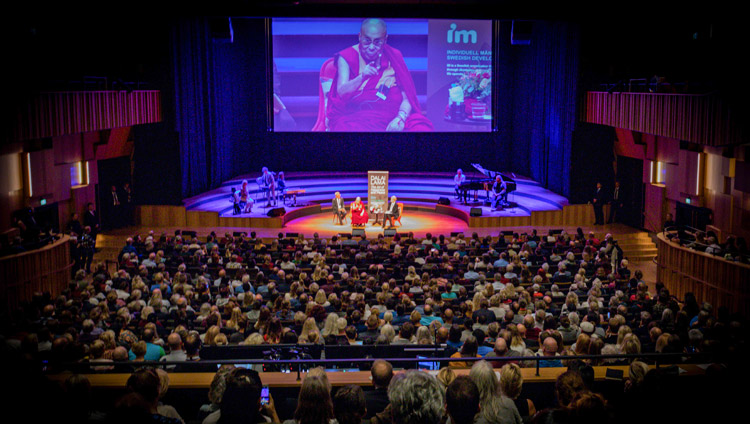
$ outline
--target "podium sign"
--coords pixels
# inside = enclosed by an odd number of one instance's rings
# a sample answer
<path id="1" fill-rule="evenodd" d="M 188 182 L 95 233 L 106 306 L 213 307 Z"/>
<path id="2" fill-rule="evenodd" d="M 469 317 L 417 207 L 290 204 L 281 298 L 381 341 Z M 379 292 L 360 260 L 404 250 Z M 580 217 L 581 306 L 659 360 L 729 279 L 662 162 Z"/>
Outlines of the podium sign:
<path id="1" fill-rule="evenodd" d="M 381 211 L 387 207 L 388 197 L 388 187 L 389 171 L 368 171 L 368 209 L 372 211 L 379 207 Z"/>

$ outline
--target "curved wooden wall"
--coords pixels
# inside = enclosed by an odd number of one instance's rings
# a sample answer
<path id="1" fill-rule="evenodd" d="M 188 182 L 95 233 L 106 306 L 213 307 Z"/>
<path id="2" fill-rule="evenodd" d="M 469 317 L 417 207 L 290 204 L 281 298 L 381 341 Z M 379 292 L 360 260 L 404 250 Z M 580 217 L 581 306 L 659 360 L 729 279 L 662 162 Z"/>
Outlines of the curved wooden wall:
<path id="1" fill-rule="evenodd" d="M 148 205 L 138 206 L 136 215 L 139 220 L 138 224 L 147 227 L 181 227 L 185 228 L 230 227 L 282 228 L 287 222 L 301 217 L 330 211 L 330 207 L 324 207 L 316 205 L 295 209 L 280 217 L 220 217 L 218 212 L 202 211 L 187 211 L 184 206 Z M 454 207 L 436 204 L 434 208 L 406 204 L 405 209 L 410 210 L 417 210 L 448 215 L 465 221 L 469 227 L 559 226 L 566 226 L 571 227 L 592 225 L 594 221 L 594 214 L 592 205 L 588 204 L 566 205 L 560 210 L 546 211 L 532 211 L 531 215 L 519 216 L 491 216 L 471 217 L 466 211 Z M 609 205 L 604 206 L 604 217 L 608 216 Z"/>
<path id="2" fill-rule="evenodd" d="M 0 302 L 12 309 L 21 302 L 31 300 L 34 292 L 50 292 L 53 297 L 58 295 L 67 285 L 70 280 L 70 271 L 73 265 L 70 253 L 70 236 L 63 236 L 60 240 L 39 249 L 6 257 L 0 259 Z"/>
<path id="3" fill-rule="evenodd" d="M 750 265 L 724 260 L 723 258 L 685 248 L 666 239 L 663 233 L 658 233 L 657 281 L 662 282 L 669 291 L 680 298 L 684 298 L 685 293 L 690 292 L 694 293 L 699 302 L 705 301 L 711 303 L 714 308 L 725 306 L 732 312 L 738 312 L 746 316 L 750 316 Z"/>

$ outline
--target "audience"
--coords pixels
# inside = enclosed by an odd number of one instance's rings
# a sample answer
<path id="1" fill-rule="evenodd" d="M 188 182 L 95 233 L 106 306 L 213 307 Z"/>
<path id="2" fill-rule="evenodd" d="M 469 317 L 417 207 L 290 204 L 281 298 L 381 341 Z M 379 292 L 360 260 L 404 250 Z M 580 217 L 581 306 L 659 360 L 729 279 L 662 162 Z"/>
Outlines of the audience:
<path id="1" fill-rule="evenodd" d="M 324 370 L 311 370 L 304 379 L 290 424 L 349 422 L 372 418 L 374 423 L 440 422 L 446 412 L 453 422 L 471 422 L 475 388 L 479 397 L 478 422 L 518 421 L 535 415 L 535 403 L 521 396 L 521 366 L 536 366 L 536 362 L 503 359 L 514 356 L 543 356 L 540 366 L 561 367 L 559 356 L 610 353 L 734 351 L 745 344 L 744 320 L 687 294 L 683 302 L 657 283 L 653 294 L 636 270 L 636 282 L 618 279 L 628 265 L 625 261 L 615 270 L 607 252 L 613 237 L 574 239 L 564 233 L 551 238 L 515 235 L 512 241 L 456 237 L 419 241 L 413 237 L 346 246 L 323 239 L 317 244 L 297 243 L 282 236 L 268 243 L 252 236 L 211 236 L 206 243 L 182 234 L 128 238 L 119 270 L 111 273 L 100 263 L 89 276 L 81 272 L 59 296 L 37 293 L 31 301 L 13 313 L 3 332 L 3 345 L 31 360 L 46 360 L 49 369 L 64 370 L 62 363 L 79 363 L 88 372 L 133 372 L 141 361 L 176 361 L 181 365 L 159 366 L 173 372 L 216 372 L 216 365 L 199 364 L 207 346 L 298 344 L 319 346 L 436 344 L 452 361 L 438 373 L 438 378 L 412 371 L 395 375 L 391 364 L 380 359 L 371 365 L 372 389 L 339 388 L 333 395 Z M 205 422 L 264 422 L 266 417 L 278 423 L 273 403 L 260 407 L 260 380 L 251 370 L 222 367 L 210 389 Z M 169 383 L 156 372 L 138 369 L 129 380 L 130 393 L 117 400 L 112 417 L 152 421 L 161 416 L 181 422 L 180 414 L 159 403 Z M 607 406 L 605 399 L 591 391 L 581 372 L 570 369 L 556 380 L 557 407 L 536 415 L 597 418 Z M 648 371 L 638 362 L 632 362 L 627 385 L 637 391 Z M 461 378 L 451 368 L 471 368 L 468 378 Z M 582 365 L 600 365 L 602 359 L 593 359 Z M 486 358 L 491 363 L 461 358 Z M 501 368 L 499 381 L 492 367 Z"/>

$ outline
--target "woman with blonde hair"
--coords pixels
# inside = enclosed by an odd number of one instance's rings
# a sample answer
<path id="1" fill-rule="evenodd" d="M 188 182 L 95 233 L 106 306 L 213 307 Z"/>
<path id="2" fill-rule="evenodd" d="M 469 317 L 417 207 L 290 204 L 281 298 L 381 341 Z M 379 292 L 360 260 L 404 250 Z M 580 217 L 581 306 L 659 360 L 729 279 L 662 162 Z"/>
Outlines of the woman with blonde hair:
<path id="1" fill-rule="evenodd" d="M 632 334 L 632 331 L 630 327 L 626 325 L 622 325 L 618 328 L 616 347 L 617 345 L 618 350 L 622 350 L 622 347 L 626 337 L 628 334 Z"/>
<path id="2" fill-rule="evenodd" d="M 414 266 L 409 266 L 407 270 L 407 274 L 404 278 L 404 281 L 411 284 L 414 280 L 418 280 L 419 278 L 418 274 L 417 274 Z"/>
<path id="3" fill-rule="evenodd" d="M 326 307 L 330 306 L 330 302 L 328 302 L 326 294 L 324 290 L 320 289 L 316 292 L 315 299 L 315 303 L 325 308 Z"/>
<path id="4" fill-rule="evenodd" d="M 514 356 L 521 356 L 526 347 L 526 345 L 518 330 L 517 324 L 511 324 L 507 326 L 507 329 L 510 333 L 511 337 L 510 350 L 514 351 L 517 354 Z"/>
<path id="5" fill-rule="evenodd" d="M 395 330 L 393 326 L 391 324 L 387 323 L 381 327 L 380 330 L 380 334 L 386 337 L 387 338 L 389 343 L 392 343 L 396 336 Z"/>
<path id="6" fill-rule="evenodd" d="M 237 330 L 239 330 L 240 326 L 240 322 L 246 319 L 242 311 L 239 307 L 234 307 L 232 310 L 230 319 L 227 321 L 226 328 Z"/>
<path id="7" fill-rule="evenodd" d="M 481 418 L 488 423 L 507 423 L 522 424 L 522 419 L 512 400 L 500 393 L 498 381 L 494 369 L 487 361 L 482 360 L 475 363 L 470 369 L 469 376 L 476 385 L 479 391 Z"/>
<path id="8" fill-rule="evenodd" d="M 305 320 L 303 325 L 301 333 L 299 339 L 300 343 L 309 343 L 318 343 L 323 340 L 321 336 L 314 317 L 310 317 Z"/>
<path id="9" fill-rule="evenodd" d="M 210 327 L 209 327 L 204 336 L 203 344 L 208 346 L 212 346 L 216 345 L 215 341 L 216 335 L 220 334 L 220 330 L 219 326 L 215 325 L 214 325 Z"/>
<path id="10" fill-rule="evenodd" d="M 535 405 L 531 399 L 519 398 L 522 391 L 523 379 L 520 367 L 516 364 L 510 363 L 503 366 L 500 371 L 499 383 L 502 394 L 512 399 L 522 417 L 528 417 L 533 416 L 536 412 Z"/>
<path id="11" fill-rule="evenodd" d="M 416 336 L 417 344 L 432 345 L 433 343 L 433 339 L 431 331 L 429 327 L 425 326 L 421 326 L 417 328 Z"/>
<path id="12" fill-rule="evenodd" d="M 457 376 L 451 367 L 442 367 L 439 371 L 436 377 L 443 387 L 444 390 L 454 381 Z"/>
<path id="13" fill-rule="evenodd" d="M 587 334 L 581 333 L 576 340 L 573 353 L 576 355 L 588 355 L 589 349 L 591 342 L 591 337 Z"/>
<path id="14" fill-rule="evenodd" d="M 337 323 L 338 315 L 334 313 L 329 313 L 326 317 L 323 328 L 321 332 L 321 337 L 325 338 L 331 335 L 337 335 Z M 322 290 L 318 292 L 319 294 Z"/>

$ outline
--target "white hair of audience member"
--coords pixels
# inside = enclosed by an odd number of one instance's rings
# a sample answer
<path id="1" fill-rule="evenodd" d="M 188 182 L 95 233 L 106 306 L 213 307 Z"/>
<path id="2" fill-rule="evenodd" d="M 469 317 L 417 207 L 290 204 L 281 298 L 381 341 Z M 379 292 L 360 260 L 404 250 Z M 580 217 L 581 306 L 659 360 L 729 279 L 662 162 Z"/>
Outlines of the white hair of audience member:
<path id="1" fill-rule="evenodd" d="M 571 312 L 567 315 L 570 321 L 571 327 L 576 328 L 579 326 L 580 322 L 580 318 L 578 313 L 574 311 L 575 312 Z"/>
<path id="2" fill-rule="evenodd" d="M 394 339 L 396 335 L 395 330 L 391 324 L 385 323 L 380 329 L 380 334 L 386 336 L 388 339 L 389 343 L 393 342 Z"/>
<path id="3" fill-rule="evenodd" d="M 613 344 L 607 344 L 602 348 L 601 352 L 601 355 L 616 355 L 620 354 L 620 352 L 617 346 Z M 616 358 L 606 358 L 602 360 L 605 363 L 615 363 L 619 360 Z"/>
<path id="4" fill-rule="evenodd" d="M 427 344 L 431 345 L 434 344 L 432 334 L 429 327 L 425 326 L 419 326 L 416 333 L 416 338 L 417 344 Z"/>
<path id="5" fill-rule="evenodd" d="M 409 370 L 404 373 L 395 375 L 388 388 L 388 396 L 392 410 L 393 424 L 428 424 L 441 422 L 443 417 L 445 405 L 443 388 L 435 377 L 419 370 Z"/>
<path id="6" fill-rule="evenodd" d="M 336 323 L 338 318 L 339 318 L 337 314 L 333 313 L 329 313 L 326 318 L 324 324 L 321 334 L 324 338 L 336 332 Z"/>

